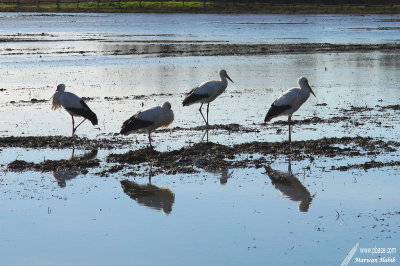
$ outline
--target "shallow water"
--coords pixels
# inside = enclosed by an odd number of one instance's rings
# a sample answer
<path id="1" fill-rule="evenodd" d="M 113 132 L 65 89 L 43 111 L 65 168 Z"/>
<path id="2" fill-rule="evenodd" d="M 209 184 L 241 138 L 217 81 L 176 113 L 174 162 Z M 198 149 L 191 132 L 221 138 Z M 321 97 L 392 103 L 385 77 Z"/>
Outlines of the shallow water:
<path id="1" fill-rule="evenodd" d="M 29 34 L 28 38 L 47 40 L 67 39 L 74 40 L 87 39 L 88 33 L 90 38 L 102 40 L 126 40 L 149 41 L 160 40 L 167 41 L 171 40 L 188 41 L 218 41 L 240 43 L 295 43 L 302 42 L 357 43 L 387 43 L 399 41 L 400 22 L 398 15 L 365 15 L 361 16 L 341 15 L 258 15 L 174 14 L 47 14 L 25 13 L 0 13 L 0 18 L 4 26 L 1 31 L 4 35 Z M 18 38 L 26 36 L 15 36 Z"/>
<path id="2" fill-rule="evenodd" d="M 368 107 L 374 110 L 351 114 L 351 118 L 357 121 L 363 116 L 367 119 L 374 121 L 380 120 L 391 128 L 369 123 L 349 128 L 345 131 L 334 124 L 319 126 L 309 125 L 307 130 L 294 126 L 294 135 L 296 140 L 313 139 L 323 136 L 335 136 L 360 135 L 375 136 L 398 140 L 398 125 L 396 116 L 384 117 L 395 112 L 382 113 L 377 106 L 397 105 L 400 94 L 398 88 L 399 53 L 388 54 L 379 52 L 372 53 L 352 53 L 285 55 L 233 57 L 195 57 L 161 58 L 101 58 L 95 57 L 91 59 L 79 58 L 55 65 L 45 63 L 34 65 L 17 63 L 3 64 L 0 73 L 8 78 L 3 84 L 1 116 L 0 123 L 3 135 L 69 135 L 71 131 L 71 118 L 63 111 L 50 111 L 50 97 L 54 92 L 56 84 L 64 82 L 69 90 L 83 97 L 91 97 L 87 103 L 99 116 L 99 126 L 94 128 L 87 122 L 79 128 L 78 135 L 92 138 L 117 133 L 122 122 L 139 110 L 169 101 L 175 113 L 175 120 L 171 127 L 193 127 L 204 124 L 197 106 L 182 107 L 181 103 L 186 92 L 196 85 L 207 79 L 216 78 L 217 68 L 226 67 L 235 83 L 230 83 L 225 93 L 210 105 L 210 123 L 215 124 L 228 124 L 235 123 L 261 130 L 261 133 L 249 133 L 252 139 L 275 141 L 286 139 L 286 126 L 280 126 L 283 134 L 276 134 L 277 127 L 261 125 L 269 106 L 282 91 L 295 85 L 299 75 L 307 76 L 318 97 L 311 97 L 295 115 L 294 119 L 310 118 L 314 116 L 326 118 L 343 115 L 353 107 Z M 225 135 L 216 139 L 212 137 L 211 141 L 221 141 L 229 144 L 248 141 L 248 135 L 230 137 Z M 196 135 L 201 139 L 203 133 L 176 132 L 183 134 L 173 146 L 181 146 Z M 178 137 L 172 133 L 161 133 L 169 138 Z M 145 141 L 146 136 L 138 134 L 140 142 Z M 47 101 L 41 102 L 29 102 L 33 98 Z M 154 140 L 159 142 L 158 133 L 154 133 Z M 158 147 L 165 150 L 165 144 L 159 143 Z"/>
<path id="3" fill-rule="evenodd" d="M 261 124 L 269 106 L 283 90 L 295 86 L 298 76 L 307 76 L 317 96 L 311 96 L 292 119 L 300 121 L 316 117 L 327 121 L 293 125 L 293 140 L 310 140 L 324 137 L 369 136 L 386 141 L 397 141 L 400 136 L 398 110 L 389 108 L 400 100 L 399 51 L 372 51 L 242 56 L 194 56 L 118 55 L 99 53 L 120 42 L 159 41 L 254 43 L 271 43 L 326 42 L 342 44 L 353 43 L 395 43 L 398 39 L 399 16 L 329 16 L 223 15 L 195 15 L 115 14 L 35 14 L 1 13 L 1 22 L 8 26 L 1 29 L 0 35 L 9 41 L 0 44 L 0 74 L 3 78 L 0 88 L 0 136 L 71 135 L 71 121 L 64 111 L 51 111 L 49 99 L 58 83 L 65 83 L 69 90 L 83 97 L 91 97 L 86 101 L 100 119 L 97 128 L 85 122 L 77 131 L 78 136 L 94 139 L 114 137 L 122 122 L 141 109 L 169 101 L 175 113 L 175 120 L 169 130 L 152 133 L 154 146 L 160 151 L 174 150 L 200 142 L 205 132 L 194 128 L 203 124 L 197 106 L 182 107 L 181 102 L 191 88 L 208 79 L 216 79 L 218 69 L 225 68 L 234 81 L 210 107 L 210 121 L 212 125 L 238 124 L 250 130 L 246 131 L 209 130 L 209 141 L 226 145 L 256 141 L 279 142 L 287 140 L 287 126 L 283 123 Z M 396 151 L 361 157 L 317 157 L 299 161 L 291 160 L 292 184 L 275 182 L 264 167 L 210 170 L 200 164 L 193 167 L 200 173 L 169 175 L 153 175 L 149 165 L 143 165 L 134 176 L 128 164 L 123 170 L 105 177 L 101 171 L 113 166 L 104 162 L 108 154 L 147 147 L 147 135 L 137 134 L 123 139 L 131 139 L 131 145 L 108 150 L 100 150 L 93 156 L 101 161 L 100 167 L 89 169 L 85 175 L 81 171 L 19 172 L 6 171 L 7 165 L 16 159 L 39 163 L 45 160 L 70 159 L 72 155 L 83 156 L 90 151 L 66 149 L 0 148 L 0 189 L 3 199 L 0 203 L 0 252 L 3 265 L 102 265 L 135 263 L 141 265 L 233 264 L 242 265 L 339 265 L 357 242 L 362 247 L 398 248 L 395 254 L 384 254 L 400 261 L 398 244 L 400 223 L 398 201 L 399 172 L 396 166 L 365 170 L 353 169 L 345 171 L 332 170 L 332 166 L 364 163 L 372 160 L 383 162 L 400 160 Z M 266 156 L 266 165 L 279 172 L 288 172 L 289 158 L 284 156 L 277 158 Z M 126 178 L 139 188 L 133 199 L 125 193 L 120 182 Z M 150 175 L 152 196 L 146 195 Z M 244 159 L 249 156 L 265 156 L 242 154 L 236 160 Z M 21 42 L 13 37 L 32 39 Z M 369 258 L 358 251 L 355 256 Z M 81 49 L 94 52 L 80 54 Z M 337 117 L 346 118 L 330 123 Z M 99 40 L 81 41 L 86 38 Z"/>
<path id="4" fill-rule="evenodd" d="M 205 173 L 179 176 L 152 176 L 152 184 L 160 188 L 166 186 L 172 193 L 172 209 L 168 215 L 161 209 L 146 207 L 150 202 L 144 199 L 135 201 L 124 194 L 119 182 L 120 178 L 101 178 L 90 174 L 66 181 L 66 188 L 60 188 L 51 175 L 29 172 L 22 174 L 7 173 L 2 179 L 1 191 L 4 197 L 1 205 L 2 227 L 1 253 L 10 255 L 2 263 L 17 265 L 29 262 L 35 264 L 122 264 L 133 260 L 139 264 L 175 264 L 177 255 L 182 265 L 196 260 L 196 264 L 322 264 L 339 264 L 352 246 L 359 242 L 364 246 L 397 247 L 398 217 L 393 211 L 398 210 L 398 198 L 395 187 L 386 185 L 398 181 L 397 169 L 385 169 L 367 172 L 355 171 L 344 173 L 322 171 L 313 164 L 310 170 L 302 170 L 307 163 L 301 162 L 292 165 L 294 173 L 313 197 L 308 212 L 299 212 L 299 203 L 282 198 L 281 192 L 274 188 L 263 169 L 229 170 L 230 176 L 226 184 L 221 185 L 218 175 Z M 279 161 L 272 164 L 276 168 L 287 167 L 287 163 Z M 146 178 L 137 178 L 132 181 L 144 185 L 148 182 Z M 17 256 L 17 248 L 24 251 L 25 257 Z M 164 203 L 171 202 L 171 198 L 162 198 Z"/>

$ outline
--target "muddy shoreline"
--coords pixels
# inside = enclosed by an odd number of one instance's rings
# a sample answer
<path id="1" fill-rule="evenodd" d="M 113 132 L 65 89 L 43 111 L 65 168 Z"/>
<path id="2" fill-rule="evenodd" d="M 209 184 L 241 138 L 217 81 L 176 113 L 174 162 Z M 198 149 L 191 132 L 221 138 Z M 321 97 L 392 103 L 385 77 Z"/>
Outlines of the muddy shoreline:
<path id="1" fill-rule="evenodd" d="M 105 36 L 104 39 L 92 38 L 81 40 L 57 40 L 57 38 L 50 40 L 64 45 L 54 47 L 54 50 L 44 49 L 36 47 L 31 48 L 27 47 L 23 49 L 19 48 L 7 48 L 0 52 L 3 55 L 79 55 L 83 56 L 92 55 L 101 55 L 110 56 L 125 55 L 154 56 L 163 57 L 168 56 L 172 57 L 187 56 L 240 56 L 263 55 L 286 54 L 339 53 L 366 52 L 380 51 L 381 52 L 393 52 L 400 51 L 400 45 L 396 43 L 370 44 L 343 44 L 321 43 L 272 44 L 264 43 L 230 43 L 209 41 L 205 40 L 197 41 L 179 41 L 157 40 L 148 41 L 136 40 L 107 40 Z M 25 38 L 22 36 L 18 38 L 8 37 L 0 38 L 0 43 L 14 44 L 17 43 L 27 43 L 48 42 L 48 39 Z M 80 41 L 97 43 L 95 46 L 87 46 L 91 48 L 87 50 L 81 45 L 75 45 Z"/>

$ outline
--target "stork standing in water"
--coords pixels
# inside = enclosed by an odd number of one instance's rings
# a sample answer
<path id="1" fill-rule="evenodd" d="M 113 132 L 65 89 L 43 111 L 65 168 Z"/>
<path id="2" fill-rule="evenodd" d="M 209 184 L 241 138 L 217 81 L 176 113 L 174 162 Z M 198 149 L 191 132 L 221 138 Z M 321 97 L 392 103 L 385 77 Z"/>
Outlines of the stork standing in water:
<path id="1" fill-rule="evenodd" d="M 311 92 L 315 96 L 313 91 L 308 82 L 307 78 L 301 76 L 297 81 L 299 88 L 292 88 L 286 91 L 277 98 L 272 104 L 265 118 L 264 122 L 267 122 L 276 117 L 281 116 L 288 115 L 289 135 L 289 143 L 291 143 L 291 118 L 294 112 L 298 110 L 303 103 L 308 99 Z"/>
<path id="2" fill-rule="evenodd" d="M 71 115 L 72 121 L 72 136 L 74 136 L 76 130 L 86 119 L 90 120 L 93 125 L 98 125 L 98 120 L 96 114 L 92 111 L 82 99 L 76 95 L 70 92 L 65 92 L 65 85 L 60 83 L 57 87 L 56 91 L 52 97 L 52 111 L 62 107 Z M 75 127 L 74 116 L 80 116 L 85 119 Z"/>
<path id="3" fill-rule="evenodd" d="M 173 122 L 174 118 L 174 114 L 171 108 L 171 104 L 168 102 L 163 102 L 162 106 L 158 106 L 146 109 L 138 112 L 130 118 L 124 122 L 121 128 L 120 134 L 127 135 L 137 132 L 143 132 L 147 131 L 148 135 L 149 143 L 150 147 L 152 147 L 150 134 L 154 130 L 160 127 L 167 127 Z"/>
<path id="4" fill-rule="evenodd" d="M 183 106 L 188 106 L 197 103 L 201 103 L 199 110 L 207 126 L 209 125 L 208 121 L 209 107 L 210 103 L 214 100 L 221 94 L 225 91 L 228 83 L 227 78 L 233 83 L 232 79 L 228 75 L 226 70 L 221 69 L 223 70 L 219 70 L 220 81 L 209 81 L 205 82 L 194 88 L 187 94 L 183 102 Z M 202 107 L 204 103 L 207 103 L 207 118 L 206 120 L 202 112 Z"/>

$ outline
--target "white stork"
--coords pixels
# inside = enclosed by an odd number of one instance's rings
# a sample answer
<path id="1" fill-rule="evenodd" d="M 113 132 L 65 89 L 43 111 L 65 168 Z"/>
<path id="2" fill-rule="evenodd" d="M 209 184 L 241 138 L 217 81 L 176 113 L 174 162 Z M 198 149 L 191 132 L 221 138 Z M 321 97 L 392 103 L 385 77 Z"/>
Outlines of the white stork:
<path id="1" fill-rule="evenodd" d="M 152 147 L 150 134 L 154 130 L 160 127 L 167 127 L 173 122 L 174 118 L 174 114 L 171 108 L 171 104 L 168 102 L 163 102 L 162 106 L 158 106 L 146 109 L 138 112 L 130 118 L 124 122 L 121 128 L 120 134 L 127 135 L 137 132 L 143 132 L 147 131 L 150 147 Z"/>
<path id="2" fill-rule="evenodd" d="M 65 85 L 60 83 L 57 87 L 56 91 L 52 97 L 52 111 L 62 107 L 71 115 L 72 121 L 72 135 L 73 137 L 76 130 L 86 119 L 90 120 L 93 125 L 98 125 L 98 120 L 96 115 L 81 98 L 74 94 L 70 92 L 65 92 Z M 80 116 L 85 119 L 75 127 L 74 116 Z"/>
<path id="3" fill-rule="evenodd" d="M 209 104 L 214 100 L 221 94 L 224 92 L 228 84 L 227 79 L 233 82 L 231 78 L 230 78 L 225 70 L 221 69 L 223 70 L 219 70 L 220 81 L 209 81 L 205 82 L 194 88 L 187 94 L 183 102 L 183 106 L 187 106 L 191 105 L 195 103 L 201 103 L 199 110 L 207 126 L 209 125 L 208 122 Z M 202 110 L 203 103 L 207 103 L 207 121 L 204 117 Z"/>
<path id="4" fill-rule="evenodd" d="M 264 122 L 267 122 L 276 117 L 281 116 L 288 115 L 289 135 L 289 143 L 291 143 L 291 118 L 293 113 L 298 110 L 303 103 L 308 99 L 311 92 L 315 96 L 313 91 L 308 82 L 307 78 L 303 77 L 300 77 L 297 82 L 299 87 L 292 88 L 286 91 L 279 96 L 272 104 L 270 108 L 265 117 Z"/>

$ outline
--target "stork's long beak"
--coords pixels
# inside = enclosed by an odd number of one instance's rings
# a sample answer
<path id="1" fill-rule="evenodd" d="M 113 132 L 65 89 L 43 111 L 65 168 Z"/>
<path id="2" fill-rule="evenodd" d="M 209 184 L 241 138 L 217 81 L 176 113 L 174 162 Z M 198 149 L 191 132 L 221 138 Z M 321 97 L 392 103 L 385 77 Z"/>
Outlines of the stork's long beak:
<path id="1" fill-rule="evenodd" d="M 231 78 L 230 78 L 228 74 L 226 74 L 226 77 L 233 83 L 234 83 Z"/>
<path id="2" fill-rule="evenodd" d="M 308 89 L 309 88 L 311 93 L 316 97 L 316 96 L 311 87 L 307 82 Z"/>

